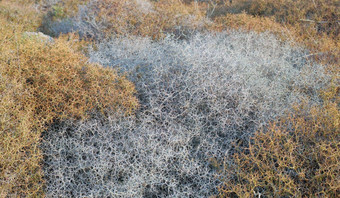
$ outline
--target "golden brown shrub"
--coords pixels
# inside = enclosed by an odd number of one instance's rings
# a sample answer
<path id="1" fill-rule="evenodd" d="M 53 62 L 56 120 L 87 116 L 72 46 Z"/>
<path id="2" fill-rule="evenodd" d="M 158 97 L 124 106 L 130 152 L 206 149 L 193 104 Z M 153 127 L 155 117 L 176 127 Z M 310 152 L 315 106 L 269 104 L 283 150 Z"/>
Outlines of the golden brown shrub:
<path id="1" fill-rule="evenodd" d="M 36 197 L 43 196 L 43 177 L 41 169 L 42 154 L 39 149 L 41 134 L 47 125 L 55 120 L 68 118 L 72 119 L 87 118 L 89 111 L 98 110 L 104 113 L 111 111 L 121 110 L 131 114 L 138 104 L 134 94 L 135 93 L 133 84 L 126 80 L 124 76 L 119 76 L 114 70 L 97 65 L 88 63 L 86 57 L 69 46 L 69 42 L 62 38 L 51 41 L 42 40 L 39 36 L 29 35 L 22 32 L 33 29 L 36 23 L 22 24 L 14 16 L 13 20 L 9 17 L 0 17 L 0 148 L 0 197 L 12 196 L 17 197 Z M 4 15 L 11 15 L 10 11 Z M 0 6 L 5 5 L 1 2 Z"/>
<path id="2" fill-rule="evenodd" d="M 227 13 L 240 13 L 244 11 L 249 14 L 256 16 L 274 16 L 276 20 L 281 23 L 287 23 L 291 24 L 300 23 L 301 20 L 312 20 L 315 22 L 319 22 L 319 25 L 324 24 L 321 22 L 328 22 L 328 26 L 333 26 L 328 30 L 340 30 L 336 23 L 339 19 L 339 15 L 340 13 L 338 8 L 339 2 L 335 0 L 312 0 L 314 1 L 302 0 L 298 1 L 292 0 L 236 0 L 231 3 L 227 2 L 223 4 L 219 3 L 216 8 L 213 16 L 223 15 Z"/>
<path id="3" fill-rule="evenodd" d="M 12 0 L 4 0 L 0 2 L 0 18 L 2 21 L 0 25 L 3 27 L 6 25 L 9 25 L 17 31 L 34 31 L 40 25 L 41 21 L 41 14 L 34 8 L 33 4 L 34 3 L 29 0 L 25 3 L 22 3 L 26 1 Z M 7 24 L 3 24 L 5 20 Z M 5 30 L 2 30 L 2 34 L 3 32 Z M 13 32 L 10 33 L 13 34 Z"/>
<path id="4" fill-rule="evenodd" d="M 249 145 L 246 149 L 236 146 L 237 152 L 232 156 L 235 164 L 225 167 L 226 171 L 233 175 L 220 189 L 220 197 L 251 197 L 260 193 L 266 197 L 336 197 L 340 192 L 339 172 L 340 154 L 340 140 L 339 121 L 340 117 L 339 108 L 339 88 L 335 85 L 327 91 L 323 93 L 325 103 L 323 107 L 315 107 L 307 111 L 302 108 L 297 108 L 295 113 L 287 116 L 276 122 L 271 124 L 266 132 L 259 132 L 250 140 Z"/>
<path id="5" fill-rule="evenodd" d="M 264 32 L 268 31 L 273 33 L 277 35 L 282 39 L 287 39 L 287 36 L 291 36 L 292 32 L 292 28 L 285 27 L 278 23 L 272 18 L 268 17 L 256 17 L 245 13 L 240 13 L 242 14 L 227 14 L 224 16 L 215 17 L 214 19 L 214 23 L 211 24 L 208 28 L 211 30 L 218 31 L 222 31 L 234 29 L 238 29 L 248 31 Z"/>
<path id="6" fill-rule="evenodd" d="M 37 43 L 37 39 L 27 39 L 20 48 L 19 56 L 14 57 L 19 60 L 19 64 L 8 58 L 8 72 L 14 76 L 20 76 L 25 88 L 29 90 L 33 100 L 39 101 L 35 106 L 38 115 L 50 120 L 55 117 L 74 116 L 78 117 L 85 114 L 86 111 L 95 107 L 103 110 L 111 106 L 113 101 L 120 101 L 124 103 L 123 107 L 130 112 L 135 106 L 132 96 L 134 92 L 133 85 L 128 82 L 124 77 L 120 77 L 111 69 L 95 65 L 88 64 L 86 59 L 82 54 L 74 52 L 70 49 L 64 41 L 56 40 L 52 45 L 47 45 L 43 42 Z"/>
<path id="7" fill-rule="evenodd" d="M 28 94 L 21 85 L 17 83 L 17 79 L 13 79 L 2 74 L 2 66 L 1 64 L 0 93 L 1 93 L 0 98 L 0 197 L 13 196 L 32 196 L 42 194 L 42 173 L 39 162 L 40 162 L 42 157 L 38 147 L 38 143 L 40 139 L 40 134 L 34 131 L 38 127 L 34 122 L 34 118 L 33 107 L 27 106 L 13 99 L 20 96 L 24 97 Z"/>

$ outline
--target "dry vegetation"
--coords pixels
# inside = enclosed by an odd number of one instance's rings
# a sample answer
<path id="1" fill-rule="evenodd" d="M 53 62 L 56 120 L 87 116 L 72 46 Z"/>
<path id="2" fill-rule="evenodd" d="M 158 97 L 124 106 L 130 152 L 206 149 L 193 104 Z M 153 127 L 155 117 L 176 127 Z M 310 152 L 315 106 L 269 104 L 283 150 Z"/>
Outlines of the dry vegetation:
<path id="1" fill-rule="evenodd" d="M 90 0 L 83 1 L 61 0 L 0 0 L 0 197 L 87 196 L 109 195 L 131 197 L 166 196 L 195 197 L 213 195 L 224 197 L 334 197 L 340 193 L 339 175 L 339 59 L 340 3 L 335 0 L 260 0 L 235 0 L 231 1 L 215 0 Z M 85 155 L 86 160 L 74 161 L 66 155 L 61 155 L 61 145 L 71 149 L 69 153 L 81 159 Z M 40 31 L 53 37 L 32 33 Z M 88 146 L 71 147 L 85 143 L 92 144 Z M 75 177 L 74 170 L 83 173 Z M 55 179 L 56 174 L 65 174 Z M 117 164 L 114 168 L 111 161 Z M 90 43 L 93 49 L 87 47 Z"/>
<path id="2" fill-rule="evenodd" d="M 46 158 L 44 168 L 48 179 L 47 192 L 49 196 L 90 196 L 99 195 L 103 197 L 154 197 L 206 197 L 217 193 L 217 186 L 222 183 L 220 177 L 224 177 L 212 161 L 222 161 L 234 140 L 246 140 L 258 127 L 290 110 L 292 103 L 297 103 L 303 98 L 311 98 L 310 104 L 319 104 L 318 90 L 327 85 L 329 77 L 323 73 L 323 66 L 305 61 L 303 49 L 294 48 L 287 43 L 282 43 L 270 34 L 247 33 L 235 31 L 229 33 L 199 34 L 182 41 L 170 38 L 155 42 L 147 38 L 121 38 L 101 43 L 96 51 L 90 51 L 90 60 L 127 71 L 128 77 L 135 83 L 141 107 L 135 117 L 124 120 L 96 118 L 87 122 L 67 122 L 53 126 L 44 137 L 44 151 Z"/>
<path id="3" fill-rule="evenodd" d="M 340 36 L 340 19 L 339 2 L 335 0 L 315 0 L 311 1 L 307 0 L 298 1 L 288 0 L 263 0 L 259 1 L 253 0 L 234 0 L 232 4 L 228 2 L 224 3 L 218 1 L 210 1 L 210 11 L 207 11 L 215 21 L 219 28 L 233 27 L 258 31 L 271 31 L 280 35 L 285 31 L 285 38 L 292 39 L 310 49 L 314 59 L 328 65 L 328 69 L 334 72 L 339 72 L 339 62 L 340 46 L 339 42 Z"/>
<path id="4" fill-rule="evenodd" d="M 148 36 L 155 39 L 159 39 L 170 33 L 180 38 L 185 38 L 192 33 L 207 29 L 217 31 L 236 29 L 242 29 L 261 32 L 270 31 L 278 35 L 283 39 L 292 39 L 311 50 L 312 58 L 327 65 L 329 70 L 338 72 L 339 55 L 339 34 L 340 22 L 339 3 L 335 1 L 315 0 L 316 1 L 268 0 L 257 1 L 249 0 L 234 0 L 232 4 L 227 1 L 214 0 L 200 1 L 161 0 L 157 1 L 139 0 L 108 0 L 102 1 L 90 0 L 78 2 L 66 0 L 53 4 L 49 1 L 44 1 L 49 11 L 45 17 L 41 27 L 42 31 L 55 36 L 61 33 L 78 32 L 83 36 L 99 40 L 113 36 L 130 35 Z"/>
<path id="5" fill-rule="evenodd" d="M 338 107 L 339 101 L 339 89 L 334 87 L 323 93 L 325 101 L 324 106 L 307 109 L 302 106 L 297 106 L 294 113 L 282 118 L 278 121 L 273 123 L 264 131 L 258 133 L 250 139 L 249 146 L 245 149 L 236 144 L 236 153 L 232 156 L 234 164 L 225 166 L 225 169 L 233 175 L 220 189 L 220 197 L 250 197 L 254 196 L 259 197 L 336 197 L 340 192 L 340 170 L 339 166 L 340 160 L 340 140 L 339 123 L 340 115 Z"/>
<path id="6" fill-rule="evenodd" d="M 23 32 L 33 30 L 37 25 L 33 23 L 36 15 L 33 8 L 29 13 L 17 4 L 11 4 L 4 1 L 1 5 L 0 32 L 0 105 L 0 158 L 0 196 L 31 196 L 35 197 L 43 194 L 43 184 L 41 166 L 42 154 L 39 149 L 40 137 L 42 132 L 48 124 L 56 120 L 68 118 L 78 119 L 83 118 L 93 109 L 100 110 L 104 112 L 119 109 L 131 113 L 137 106 L 137 102 L 134 96 L 134 86 L 123 77 L 118 76 L 114 70 L 87 63 L 86 57 L 72 49 L 66 41 L 59 39 L 52 41 L 46 41 L 38 36 L 29 36 Z M 26 13 L 22 21 L 18 20 L 22 13 Z"/>
<path id="7" fill-rule="evenodd" d="M 173 33 L 180 37 L 192 32 L 197 29 L 202 29 L 205 22 L 204 12 L 193 6 L 186 5 L 177 0 L 163 0 L 152 2 L 145 0 L 105 0 L 101 1 L 95 0 L 89 0 L 84 2 L 75 9 L 74 1 L 64 1 L 53 6 L 51 6 L 49 11 L 44 19 L 41 29 L 48 34 L 57 35 L 74 31 L 78 32 L 84 37 L 100 40 L 114 36 L 131 35 L 148 36 L 157 39 L 164 38 L 166 33 Z M 76 12 L 72 10 L 77 10 Z"/>

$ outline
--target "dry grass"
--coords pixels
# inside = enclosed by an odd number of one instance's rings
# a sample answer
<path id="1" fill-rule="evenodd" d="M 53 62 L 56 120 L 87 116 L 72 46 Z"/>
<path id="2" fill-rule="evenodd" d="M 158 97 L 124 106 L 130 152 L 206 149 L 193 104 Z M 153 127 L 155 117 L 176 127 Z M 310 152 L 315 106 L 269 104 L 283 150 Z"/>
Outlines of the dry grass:
<path id="1" fill-rule="evenodd" d="M 233 156 L 234 164 L 224 167 L 232 176 L 220 189 L 220 197 L 251 197 L 255 195 L 260 197 L 336 197 L 340 192 L 339 164 L 340 162 L 340 140 L 339 121 L 340 117 L 338 103 L 339 105 L 339 88 L 334 86 L 323 93 L 325 104 L 321 107 L 317 107 L 307 110 L 300 106 L 296 110 L 294 114 L 289 115 L 270 125 L 266 132 L 259 132 L 250 140 L 248 148 L 244 149 L 236 145 L 237 151 Z"/>

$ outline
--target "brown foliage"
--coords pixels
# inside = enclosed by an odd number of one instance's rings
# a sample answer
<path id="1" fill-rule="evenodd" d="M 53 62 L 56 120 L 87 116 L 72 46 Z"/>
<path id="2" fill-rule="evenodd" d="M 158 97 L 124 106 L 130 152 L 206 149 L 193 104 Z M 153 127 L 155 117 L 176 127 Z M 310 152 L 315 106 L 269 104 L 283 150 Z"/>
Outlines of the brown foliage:
<path id="1" fill-rule="evenodd" d="M 339 166 L 340 160 L 340 139 L 339 122 L 340 116 L 338 104 L 339 104 L 339 88 L 334 85 L 331 89 L 323 93 L 325 101 L 324 107 L 315 107 L 307 111 L 302 107 L 296 108 L 296 112 L 287 116 L 276 122 L 271 124 L 266 132 L 259 132 L 250 140 L 249 145 L 245 150 L 236 145 L 237 151 L 233 156 L 234 165 L 230 165 L 225 168 L 232 176 L 220 189 L 220 197 L 251 197 L 260 193 L 266 197 L 336 197 L 340 192 L 340 170 Z"/>
<path id="2" fill-rule="evenodd" d="M 87 117 L 90 111 L 97 110 L 104 112 L 121 110 L 131 114 L 138 104 L 134 94 L 134 86 L 122 76 L 118 76 L 114 70 L 97 65 L 88 63 L 86 57 L 73 49 L 65 39 L 56 39 L 52 42 L 46 41 L 37 36 L 30 36 L 22 33 L 35 27 L 36 21 L 20 24 L 16 15 L 12 20 L 11 11 L 7 13 L 0 10 L 3 17 L 0 18 L 0 147 L 0 197 L 13 196 L 29 196 L 38 197 L 43 195 L 43 177 L 41 169 L 42 154 L 39 149 L 39 145 L 41 133 L 49 123 L 55 120 L 67 118 L 74 119 Z M 4 9 L 3 5 L 10 5 L 5 2 L 0 9 Z M 9 10 L 13 7 L 4 7 Z M 19 7 L 15 9 L 23 9 Z"/>
<path id="3" fill-rule="evenodd" d="M 282 39 L 287 39 L 287 38 L 291 33 L 291 29 L 287 27 L 285 27 L 278 23 L 272 18 L 266 17 L 255 17 L 245 13 L 240 13 L 242 14 L 227 14 L 224 16 L 215 17 L 214 22 L 214 23 L 209 26 L 209 30 L 219 31 L 239 29 L 247 31 L 249 31 L 264 32 L 269 31 L 277 35 Z"/>
<path id="4" fill-rule="evenodd" d="M 41 21 L 40 16 L 41 18 L 41 15 L 33 6 L 32 2 L 28 0 L 23 6 L 22 2 L 18 0 L 4 0 L 0 2 L 0 12 L 1 26 L 4 27 L 8 25 L 9 25 L 13 28 L 10 29 L 15 29 L 15 31 L 34 31 L 40 25 Z M 1 33 L 4 33 L 4 30 L 2 28 Z M 8 30 L 7 33 L 9 33 L 14 34 Z M 6 21 L 6 24 L 3 22 Z"/>

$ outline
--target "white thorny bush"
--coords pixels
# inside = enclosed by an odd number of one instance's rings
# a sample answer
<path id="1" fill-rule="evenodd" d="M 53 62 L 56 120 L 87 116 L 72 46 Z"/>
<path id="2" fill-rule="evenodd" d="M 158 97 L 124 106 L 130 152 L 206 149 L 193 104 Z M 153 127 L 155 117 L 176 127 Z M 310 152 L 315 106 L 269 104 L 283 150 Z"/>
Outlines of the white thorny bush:
<path id="1" fill-rule="evenodd" d="M 292 105 L 308 98 L 310 105 L 322 103 L 318 96 L 318 90 L 326 85 L 329 80 L 322 66 L 309 61 L 307 51 L 280 41 L 269 33 L 258 34 L 234 31 L 226 33 L 197 34 L 187 40 L 175 40 L 170 36 L 158 42 L 145 38 L 119 38 L 99 44 L 98 49 L 90 53 L 91 61 L 120 69 L 135 83 L 141 105 L 140 110 L 133 116 L 125 117 L 114 115 L 105 118 L 97 115 L 86 121 L 64 121 L 54 125 L 46 133 L 44 137 L 43 149 L 45 153 L 45 171 L 47 196 L 80 197 L 207 197 L 216 193 L 218 185 L 226 178 L 220 163 L 232 152 L 232 142 L 237 141 L 246 144 L 248 136 L 270 121 L 290 110 Z"/>
<path id="2" fill-rule="evenodd" d="M 152 24 L 149 20 L 153 20 L 145 16 L 151 14 L 162 16 L 166 18 L 170 16 L 161 9 L 155 9 L 155 4 L 148 0 L 110 0 L 106 1 L 98 0 L 90 0 L 86 3 L 78 6 L 78 11 L 71 16 L 61 18 L 52 20 L 52 13 L 46 15 L 40 28 L 40 31 L 51 36 L 58 36 L 61 34 L 66 34 L 72 32 L 76 32 L 83 38 L 92 39 L 97 41 L 101 41 L 111 35 L 115 36 L 124 35 L 136 34 L 136 26 L 150 24 L 145 26 L 146 29 L 151 28 Z M 207 24 L 212 22 L 206 18 L 201 18 L 192 14 L 183 15 L 178 13 L 174 18 L 168 18 L 168 20 L 174 20 L 172 24 L 173 28 L 167 29 L 168 28 L 158 30 L 161 32 L 175 34 L 181 38 L 185 38 L 197 31 L 202 29 Z M 50 7 L 61 4 L 62 0 L 45 0 L 43 6 L 52 8 Z M 136 20 L 134 25 L 126 23 L 130 19 Z M 104 31 L 109 29 L 113 31 Z M 158 34 L 156 31 L 152 34 Z M 100 6 L 104 6 L 104 8 L 100 8 Z M 119 5 L 117 9 L 117 4 Z"/>

